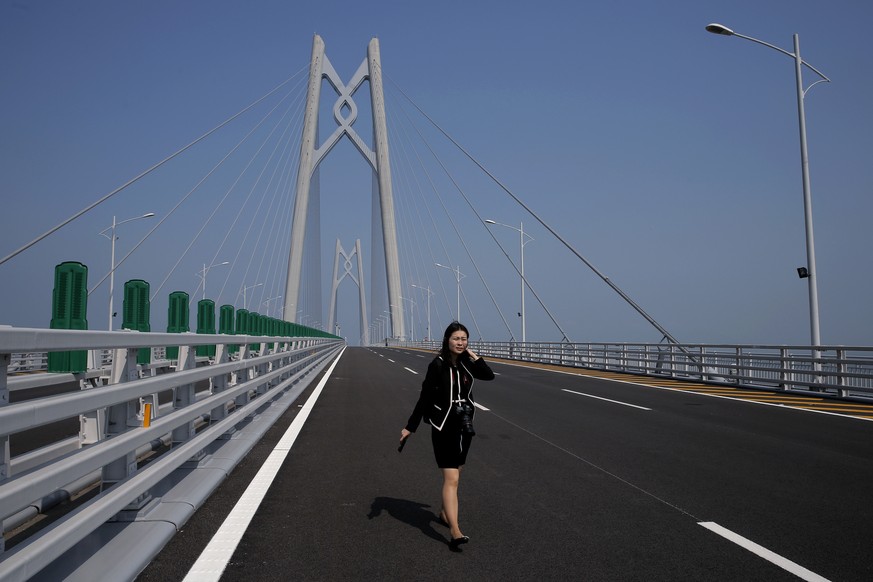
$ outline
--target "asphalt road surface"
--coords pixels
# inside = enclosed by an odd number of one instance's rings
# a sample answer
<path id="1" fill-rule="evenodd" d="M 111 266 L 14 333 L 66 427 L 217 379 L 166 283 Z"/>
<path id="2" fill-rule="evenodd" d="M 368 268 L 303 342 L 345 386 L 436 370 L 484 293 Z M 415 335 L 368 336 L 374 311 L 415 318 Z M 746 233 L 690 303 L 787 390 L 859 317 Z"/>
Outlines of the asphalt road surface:
<path id="1" fill-rule="evenodd" d="M 439 523 L 441 475 L 433 459 L 428 426 L 422 425 L 399 454 L 398 437 L 416 401 L 431 353 L 384 348 L 349 348 L 343 353 L 223 573 L 221 580 L 537 580 L 630 581 L 873 580 L 873 423 L 859 419 L 695 394 L 494 362 L 495 381 L 474 384 L 479 410 L 474 421 L 477 431 L 460 484 L 460 524 L 471 540 L 459 554 L 449 551 L 449 530 Z M 312 386 L 138 578 L 145 582 L 183 579 L 312 392 Z"/>

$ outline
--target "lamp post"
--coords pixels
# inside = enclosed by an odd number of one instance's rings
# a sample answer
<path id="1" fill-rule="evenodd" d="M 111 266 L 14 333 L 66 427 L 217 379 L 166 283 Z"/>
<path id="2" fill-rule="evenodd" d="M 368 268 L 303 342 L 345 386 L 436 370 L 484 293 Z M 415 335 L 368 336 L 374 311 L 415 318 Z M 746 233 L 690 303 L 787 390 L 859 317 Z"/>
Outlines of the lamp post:
<path id="1" fill-rule="evenodd" d="M 706 30 L 714 34 L 739 37 L 768 47 L 788 56 L 794 60 L 799 124 L 803 194 L 806 239 L 807 265 L 805 273 L 808 281 L 811 340 L 813 347 L 821 346 L 819 323 L 818 298 L 813 229 L 812 208 L 809 174 L 804 100 L 806 92 L 813 86 L 822 82 L 830 82 L 830 79 L 811 65 L 801 59 L 798 34 L 793 35 L 794 52 L 793 53 L 763 41 L 737 33 L 721 24 L 713 23 L 706 26 Z M 821 78 L 804 89 L 802 78 L 802 66 L 806 66 Z M 799 269 L 799 273 L 804 279 L 804 272 Z M 815 351 L 814 358 L 818 358 L 819 352 Z"/>
<path id="2" fill-rule="evenodd" d="M 433 293 L 429 287 L 422 287 L 411 283 L 411 287 L 423 290 L 427 292 L 427 332 L 426 337 L 428 341 L 432 338 L 430 333 L 431 329 L 430 310 L 430 298 Z"/>
<path id="3" fill-rule="evenodd" d="M 154 217 L 156 215 L 150 212 L 143 215 L 127 219 L 120 222 L 116 222 L 116 216 L 113 216 L 112 225 L 97 234 L 110 238 L 111 244 L 111 260 L 110 275 L 108 324 L 108 330 L 112 332 L 113 326 L 113 307 L 114 285 L 115 257 L 116 228 L 122 224 L 136 220 Z M 111 230 L 111 236 L 105 233 Z"/>
<path id="4" fill-rule="evenodd" d="M 521 288 L 521 309 L 520 313 L 521 321 L 521 339 L 522 343 L 526 343 L 526 325 L 525 302 L 525 289 L 526 283 L 524 273 L 524 245 L 535 239 L 523 231 L 523 222 L 520 222 L 520 226 L 517 228 L 513 226 L 499 222 L 487 218 L 484 222 L 490 225 L 498 225 L 506 227 L 516 231 L 520 233 L 520 266 Z"/>
<path id="5" fill-rule="evenodd" d="M 195 274 L 201 277 L 202 281 L 202 286 L 203 290 L 202 295 L 202 299 L 206 300 L 206 275 L 210 269 L 217 266 L 221 266 L 230 264 L 229 261 L 224 261 L 224 262 L 212 264 L 207 267 L 205 262 L 201 271 Z"/>
<path id="6" fill-rule="evenodd" d="M 456 276 L 457 288 L 457 302 L 456 321 L 460 321 L 460 279 L 466 276 L 460 272 L 459 267 L 455 268 L 444 265 L 438 263 L 434 263 L 436 267 L 444 268 L 450 270 L 454 272 Z"/>
<path id="7" fill-rule="evenodd" d="M 414 342 L 414 308 L 416 304 L 412 299 L 401 296 L 401 299 L 410 302 L 410 317 L 411 325 L 410 336 L 410 340 Z"/>
<path id="8" fill-rule="evenodd" d="M 377 332 L 378 342 L 381 343 L 384 336 L 384 326 L 385 320 L 380 316 L 377 320 L 378 324 L 377 325 Z"/>
<path id="9" fill-rule="evenodd" d="M 259 283 L 249 286 L 244 286 L 242 293 L 244 300 L 244 302 L 243 309 L 247 309 L 247 292 L 249 289 L 253 289 L 262 285 L 263 285 L 263 283 Z"/>

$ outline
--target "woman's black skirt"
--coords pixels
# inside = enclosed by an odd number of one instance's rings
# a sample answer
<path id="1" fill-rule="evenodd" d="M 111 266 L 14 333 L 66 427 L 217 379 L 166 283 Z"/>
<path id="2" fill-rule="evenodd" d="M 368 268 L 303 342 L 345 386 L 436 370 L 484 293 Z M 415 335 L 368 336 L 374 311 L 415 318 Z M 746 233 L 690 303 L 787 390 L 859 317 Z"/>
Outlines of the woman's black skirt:
<path id="1" fill-rule="evenodd" d="M 461 433 L 460 423 L 454 423 L 451 417 L 441 431 L 432 426 L 432 441 L 435 458 L 439 468 L 458 468 L 464 465 L 472 440 L 472 435 Z"/>

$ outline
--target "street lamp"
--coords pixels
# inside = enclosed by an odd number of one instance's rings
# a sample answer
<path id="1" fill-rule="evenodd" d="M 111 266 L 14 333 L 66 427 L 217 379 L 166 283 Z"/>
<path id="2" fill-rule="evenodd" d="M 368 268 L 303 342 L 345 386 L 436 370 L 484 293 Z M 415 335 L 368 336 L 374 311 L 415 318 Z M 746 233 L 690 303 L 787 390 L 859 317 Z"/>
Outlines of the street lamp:
<path id="1" fill-rule="evenodd" d="M 270 305 L 269 307 L 270 302 L 277 300 L 282 298 L 282 295 L 278 295 L 280 296 L 273 297 L 266 300 L 262 302 L 262 305 L 266 306 L 266 315 L 269 316 L 270 314 Z"/>
<path id="2" fill-rule="evenodd" d="M 122 224 L 136 220 L 154 217 L 156 215 L 150 212 L 143 215 L 127 219 L 120 222 L 116 222 L 116 216 L 113 216 L 113 221 L 111 226 L 98 233 L 98 234 L 109 238 L 111 242 L 111 261 L 110 276 L 109 299 L 109 313 L 108 330 L 112 332 L 113 324 L 113 306 L 114 284 L 115 258 L 115 254 L 116 228 Z M 111 229 L 111 236 L 105 233 Z"/>
<path id="3" fill-rule="evenodd" d="M 506 227 L 516 231 L 520 233 L 520 266 L 521 288 L 521 309 L 520 313 L 521 319 L 521 339 L 522 343 L 526 343 L 526 326 L 525 303 L 525 289 L 526 283 L 524 275 L 524 245 L 535 239 L 523 231 L 523 222 L 520 222 L 520 226 L 517 228 L 513 226 L 499 222 L 487 218 L 484 222 L 490 225 L 498 225 Z"/>
<path id="4" fill-rule="evenodd" d="M 430 333 L 431 329 L 430 310 L 430 299 L 431 295 L 434 295 L 429 286 L 427 287 L 422 287 L 411 283 L 411 287 L 421 289 L 427 292 L 427 332 L 426 337 L 428 341 L 432 338 Z"/>
<path id="5" fill-rule="evenodd" d="M 815 259 L 810 181 L 809 175 L 804 100 L 806 92 L 813 86 L 822 82 L 830 82 L 830 79 L 811 65 L 801 59 L 798 34 L 793 35 L 794 52 L 793 53 L 763 41 L 737 33 L 721 24 L 713 23 L 705 27 L 708 32 L 719 35 L 739 37 L 771 48 L 794 59 L 795 65 L 796 86 L 800 137 L 801 161 L 806 240 L 807 262 L 806 270 L 808 281 L 811 339 L 812 346 L 821 346 L 819 322 L 817 282 L 817 274 Z M 805 66 L 821 77 L 804 90 L 802 78 L 802 66 Z M 818 351 L 814 356 L 818 358 Z"/>
<path id="6" fill-rule="evenodd" d="M 459 267 L 455 268 L 444 265 L 438 263 L 434 263 L 436 267 L 448 269 L 454 272 L 456 276 L 457 288 L 457 302 L 456 321 L 460 321 L 460 279 L 466 276 L 460 272 Z"/>
<path id="7" fill-rule="evenodd" d="M 203 268 L 200 272 L 196 273 L 202 280 L 202 284 L 203 290 L 202 295 L 202 299 L 206 300 L 206 275 L 210 269 L 217 266 L 221 266 L 230 264 L 229 261 L 224 261 L 224 262 L 212 264 L 207 267 L 205 263 L 203 264 Z"/>
<path id="8" fill-rule="evenodd" d="M 253 289 L 262 285 L 263 285 L 263 283 L 260 283 L 249 286 L 244 286 L 244 287 L 241 293 L 243 295 L 244 301 L 243 309 L 247 309 L 247 292 L 249 289 Z"/>

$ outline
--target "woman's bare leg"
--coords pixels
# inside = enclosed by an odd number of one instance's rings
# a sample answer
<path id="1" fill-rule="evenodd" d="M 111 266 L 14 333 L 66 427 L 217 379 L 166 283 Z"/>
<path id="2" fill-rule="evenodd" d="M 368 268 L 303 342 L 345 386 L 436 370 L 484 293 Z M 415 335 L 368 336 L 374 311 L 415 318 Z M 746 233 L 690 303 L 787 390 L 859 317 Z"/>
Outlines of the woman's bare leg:
<path id="1" fill-rule="evenodd" d="M 442 469 L 444 480 L 442 491 L 442 498 L 443 508 L 441 514 L 449 526 L 452 539 L 464 537 L 458 525 L 458 490 L 460 473 L 460 469 L 445 468 Z"/>

